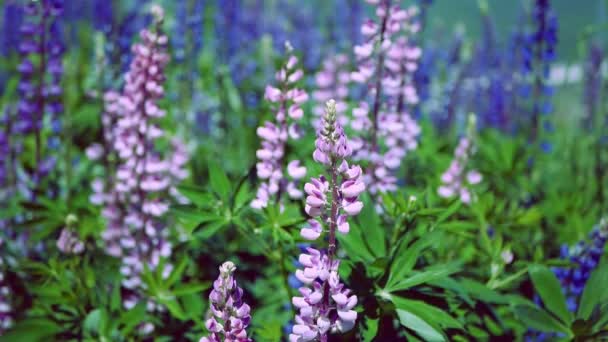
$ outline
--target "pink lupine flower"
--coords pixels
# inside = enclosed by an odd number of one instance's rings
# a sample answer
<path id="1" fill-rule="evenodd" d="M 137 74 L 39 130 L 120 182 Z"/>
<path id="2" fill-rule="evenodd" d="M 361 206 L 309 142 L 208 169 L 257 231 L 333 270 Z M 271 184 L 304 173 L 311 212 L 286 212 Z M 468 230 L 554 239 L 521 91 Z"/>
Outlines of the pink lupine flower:
<path id="1" fill-rule="evenodd" d="M 257 129 L 257 134 L 261 141 L 261 146 L 256 152 L 257 162 L 256 167 L 257 175 L 262 181 L 256 193 L 256 198 L 249 204 L 256 209 L 262 209 L 268 206 L 270 201 L 274 200 L 280 203 L 282 194 L 286 194 L 290 199 L 298 199 L 302 197 L 302 192 L 298 190 L 298 181 L 306 175 L 306 168 L 297 160 L 286 160 L 285 152 L 289 139 L 298 140 L 301 136 L 297 123 L 304 115 L 302 104 L 308 100 L 308 94 L 303 90 L 295 88 L 294 84 L 303 77 L 303 70 L 295 68 L 299 60 L 294 55 L 290 55 L 275 77 L 279 84 L 277 87 L 268 85 L 265 90 L 265 99 L 271 103 L 275 104 L 275 118 L 274 122 L 267 121 Z M 291 54 L 292 49 L 290 45 L 286 44 L 287 52 Z"/>
<path id="2" fill-rule="evenodd" d="M 360 212 L 364 204 L 357 197 L 366 189 L 362 179 L 362 169 L 358 166 L 349 166 L 346 160 L 352 152 L 343 130 L 338 122 L 335 100 L 329 100 L 326 104 L 326 111 L 317 136 L 313 158 L 327 167 L 328 177 L 322 175 L 305 184 L 304 190 L 307 195 L 305 210 L 311 217 L 307 226 L 301 229 L 300 234 L 305 240 L 315 241 L 322 235 L 324 225 L 328 226 L 329 242 L 327 252 L 308 247 L 307 252 L 300 255 L 299 260 L 303 268 L 296 271 L 295 276 L 306 285 L 299 289 L 301 296 L 292 297 L 292 303 L 298 310 L 292 332 L 289 337 L 289 341 L 327 341 L 329 332 L 344 332 L 353 328 L 358 314 L 353 309 L 357 302 L 357 297 L 351 294 L 340 281 L 338 273 L 339 262 L 336 258 L 336 231 L 345 234 L 349 232 L 350 228 L 347 218 Z"/>
<path id="3" fill-rule="evenodd" d="M 421 54 L 421 49 L 413 44 L 411 36 L 417 32 L 417 25 L 414 21 L 417 10 L 414 6 L 406 10 L 385 0 L 367 1 L 376 7 L 377 23 L 369 19 L 363 23 L 361 30 L 366 40 L 353 48 L 358 64 L 357 69 L 350 74 L 353 82 L 367 85 L 369 101 L 361 101 L 353 111 L 353 118 L 349 125 L 358 136 L 353 139 L 351 146 L 355 153 L 352 159 L 364 161 L 368 164 L 365 180 L 371 193 L 395 191 L 397 179 L 394 175 L 408 151 L 417 148 L 417 138 L 422 130 L 408 112 L 419 101 L 413 81 L 413 74 Z"/>
<path id="4" fill-rule="evenodd" d="M 84 250 L 84 242 L 80 240 L 77 234 L 71 227 L 75 218 L 73 215 L 69 215 L 67 221 L 68 221 L 67 226 L 62 229 L 59 237 L 56 243 L 57 248 L 64 254 L 81 254 Z"/>
<path id="5" fill-rule="evenodd" d="M 236 269 L 234 263 L 227 261 L 220 266 L 220 275 L 214 282 L 212 291 L 209 296 L 210 306 L 210 318 L 206 321 L 205 325 L 211 334 L 207 337 L 202 337 L 198 342 L 221 342 L 225 341 L 244 342 L 253 341 L 247 335 L 246 329 L 250 322 L 251 318 L 249 305 L 243 302 L 243 290 L 238 286 L 233 274 Z"/>
<path id="6" fill-rule="evenodd" d="M 348 95 L 348 84 L 350 80 L 349 73 L 347 69 L 348 65 L 348 59 L 346 55 L 342 54 L 338 54 L 329 58 L 324 62 L 321 70 L 315 75 L 315 81 L 317 87 L 312 96 L 316 104 L 313 109 L 313 113 L 320 118 L 314 122 L 315 128 L 319 129 L 324 111 L 325 103 L 332 98 L 336 101 L 336 109 L 338 117 L 338 122 L 344 127 L 347 123 L 347 119 L 345 112 L 347 108 L 346 99 Z"/>
<path id="7" fill-rule="evenodd" d="M 157 151 L 155 141 L 165 136 L 163 131 L 155 122 L 166 115 L 166 111 L 158 107 L 157 103 L 164 95 L 164 69 L 170 59 L 166 51 L 167 38 L 162 31 L 163 11 L 159 6 L 152 6 L 151 10 L 156 18 L 152 28 L 142 30 L 140 34 L 141 42 L 133 45 L 134 56 L 129 69 L 124 78 L 125 83 L 121 93 L 109 92 L 104 96 L 105 111 L 102 117 L 106 173 L 112 175 L 106 180 L 97 179 L 92 184 L 94 192 L 90 200 L 104 206 L 102 214 L 107 221 L 107 226 L 102 236 L 106 243 L 106 253 L 122 259 L 121 273 L 123 277 L 122 285 L 124 289 L 123 304 L 126 308 L 131 308 L 144 299 L 145 287 L 141 277 L 145 267 L 155 272 L 162 260 L 171 257 L 172 246 L 169 242 L 165 216 L 168 211 L 171 197 L 181 203 L 188 202 L 176 189 L 176 185 L 188 175 L 185 167 L 189 157 L 185 147 L 177 138 L 170 141 L 170 150 L 165 154 Z M 147 300 L 148 311 L 163 311 L 163 307 L 151 300 Z M 170 262 L 163 262 L 162 277 L 168 277 L 173 267 Z M 150 333 L 154 327 L 151 323 L 145 323 L 138 328 L 142 334 Z M 117 160 L 117 165 L 111 164 L 110 160 Z"/>
<path id="8" fill-rule="evenodd" d="M 467 134 L 460 139 L 454 153 L 454 158 L 451 162 L 448 168 L 441 176 L 442 185 L 438 189 L 439 196 L 443 198 L 450 198 L 456 196 L 465 204 L 470 204 L 474 199 L 471 189 L 471 186 L 478 184 L 482 181 L 482 175 L 476 170 L 467 170 L 469 167 L 469 161 L 475 151 L 475 147 L 473 141 L 475 126 L 475 116 L 471 115 L 469 119 L 469 126 L 467 130 Z"/>

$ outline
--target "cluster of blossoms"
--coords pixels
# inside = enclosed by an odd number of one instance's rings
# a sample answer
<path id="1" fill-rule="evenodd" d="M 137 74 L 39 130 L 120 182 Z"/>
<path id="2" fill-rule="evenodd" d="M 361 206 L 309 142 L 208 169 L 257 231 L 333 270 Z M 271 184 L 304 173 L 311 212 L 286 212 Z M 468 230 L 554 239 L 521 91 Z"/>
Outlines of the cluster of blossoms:
<path id="1" fill-rule="evenodd" d="M 345 114 L 347 107 L 346 99 L 348 96 L 350 77 L 348 70 L 349 62 L 348 57 L 344 54 L 336 54 L 325 60 L 320 71 L 316 74 L 315 79 L 316 89 L 313 93 L 312 96 L 315 101 L 313 112 L 319 119 L 315 126 L 320 126 L 322 122 L 322 118 L 325 112 L 325 103 L 331 99 L 336 100 L 336 109 L 338 116 L 338 122 L 344 127 L 347 123 L 347 118 Z"/>
<path id="2" fill-rule="evenodd" d="M 11 315 L 12 311 L 10 301 L 10 290 L 6 281 L 4 271 L 5 263 L 2 257 L 0 257 L 0 336 L 8 329 L 12 326 L 13 322 Z M 0 237 L 0 248 L 5 248 L 4 241 L 2 237 Z"/>
<path id="3" fill-rule="evenodd" d="M 394 174 L 407 152 L 417 147 L 417 138 L 421 130 L 415 120 L 411 117 L 410 112 L 419 101 L 413 78 L 421 55 L 421 50 L 411 38 L 419 29 L 419 24 L 415 22 L 417 8 L 402 9 L 397 5 L 392 5 L 390 0 L 366 0 L 374 5 L 379 22 L 370 19 L 363 23 L 361 32 L 365 39 L 363 44 L 355 46 L 354 51 L 357 58 L 358 69 L 351 73 L 351 81 L 367 86 L 368 101 L 361 101 L 353 111 L 351 127 L 359 136 L 351 141 L 354 152 L 353 159 L 369 162 L 366 180 L 371 194 L 396 190 L 397 179 Z"/>
<path id="4" fill-rule="evenodd" d="M 71 214 L 66 217 L 66 226 L 62 230 L 58 239 L 56 243 L 57 247 L 62 253 L 67 254 L 81 254 L 84 250 L 85 246 L 83 241 L 81 241 L 78 235 L 75 230 L 75 226 L 77 221 L 77 217 Z"/>
<path id="5" fill-rule="evenodd" d="M 471 186 L 480 183 L 482 179 L 482 175 L 477 170 L 469 170 L 469 160 L 475 151 L 474 137 L 476 116 L 472 115 L 469 118 L 469 125 L 467 134 L 461 138 L 455 150 L 453 159 L 448 168 L 441 176 L 442 185 L 438 189 L 439 197 L 448 198 L 458 196 L 463 203 L 467 204 L 471 203 L 473 199 L 473 195 L 471 190 Z"/>
<path id="6" fill-rule="evenodd" d="M 211 334 L 209 337 L 202 337 L 199 342 L 221 342 L 225 341 L 244 342 L 248 342 L 253 341 L 247 335 L 246 329 L 250 322 L 251 318 L 249 305 L 243 302 L 243 290 L 238 286 L 233 274 L 236 268 L 233 262 L 227 261 L 220 266 L 220 275 L 214 282 L 212 291 L 209 296 L 211 317 L 206 322 L 206 326 Z"/>
<path id="7" fill-rule="evenodd" d="M 558 22 L 557 17 L 550 5 L 550 0 L 534 0 L 530 18 L 532 28 L 524 35 L 521 56 L 522 81 L 523 85 L 520 90 L 523 96 L 531 99 L 524 102 L 525 109 L 532 120 L 530 138 L 532 142 L 540 142 L 541 149 L 546 152 L 551 151 L 551 145 L 541 133 L 551 133 L 554 129 L 549 117 L 553 111 L 552 98 L 555 89 L 548 83 L 551 66 L 556 58 L 556 53 Z"/>
<path id="8" fill-rule="evenodd" d="M 567 301 L 567 305 L 570 311 L 576 311 L 578 306 L 578 301 L 589 278 L 592 272 L 597 266 L 603 254 L 604 248 L 608 239 L 608 220 L 604 219 L 596 226 L 595 226 L 589 235 L 589 241 L 581 241 L 572 248 L 565 245 L 561 247 L 560 256 L 564 259 L 568 259 L 577 266 L 574 268 L 554 268 L 553 271 L 560 281 L 562 286 L 562 290 L 566 296 Z"/>
<path id="9" fill-rule="evenodd" d="M 265 92 L 265 99 L 274 104 L 276 112 L 275 122 L 267 121 L 257 129 L 257 134 L 261 140 L 261 147 L 255 152 L 259 162 L 256 164 L 257 176 L 263 181 L 257 191 L 256 197 L 250 205 L 254 208 L 259 209 L 267 207 L 270 201 L 274 200 L 280 203 L 280 197 L 284 192 L 292 199 L 300 199 L 303 195 L 296 182 L 306 176 L 306 168 L 302 166 L 299 160 L 285 161 L 288 138 L 295 140 L 300 139 L 301 135 L 297 122 L 302 118 L 304 113 L 301 105 L 308 100 L 308 94 L 303 90 L 296 88 L 295 84 L 303 77 L 303 70 L 296 68 L 298 60 L 294 55 L 290 55 L 286 62 L 276 75 L 276 79 L 279 83 L 278 88 L 267 86 Z M 286 47 L 289 54 L 293 51 L 292 47 L 287 42 Z M 285 176 L 284 171 L 285 164 L 287 164 L 287 173 L 289 178 Z"/>
<path id="10" fill-rule="evenodd" d="M 339 261 L 336 257 L 336 231 L 346 234 L 349 230 L 348 216 L 358 215 L 364 204 L 357 198 L 366 189 L 362 179 L 362 169 L 358 166 L 349 166 L 346 160 L 352 153 L 342 128 L 337 121 L 335 101 L 331 100 L 327 103 L 322 126 L 315 141 L 316 148 L 313 155 L 314 160 L 326 166 L 329 177 L 312 178 L 304 187 L 307 195 L 305 210 L 312 218 L 309 222 L 310 226 L 301 229 L 301 236 L 308 240 L 315 240 L 320 237 L 324 226 L 328 226 L 328 249 L 322 251 L 312 248 L 307 248 L 307 253 L 300 254 L 299 263 L 303 266 L 303 270 L 296 270 L 296 278 L 305 285 L 299 289 L 301 296 L 293 297 L 292 302 L 298 310 L 289 340 L 293 342 L 320 340 L 327 341 L 329 332 L 344 332 L 353 328 L 358 314 L 353 309 L 357 302 L 357 297 L 351 293 L 340 280 L 338 273 Z"/>
<path id="11" fill-rule="evenodd" d="M 152 6 L 152 13 L 155 18 L 153 30 L 143 29 L 140 35 L 142 42 L 133 46 L 134 57 L 125 78 L 125 84 L 121 94 L 109 92 L 105 95 L 105 109 L 102 121 L 105 145 L 94 145 L 86 152 L 93 160 L 105 156 L 104 162 L 109 163 L 114 159 L 116 173 L 106 182 L 99 180 L 93 182 L 94 193 L 90 201 L 104 206 L 103 215 L 108 221 L 108 227 L 103 236 L 107 243 L 107 250 L 110 255 L 121 257 L 123 262 L 121 272 L 123 276 L 124 306 L 130 308 L 136 305 L 145 286 L 142 282 L 141 275 L 145 267 L 153 271 L 159 266 L 161 258 L 169 258 L 173 251 L 163 217 L 169 209 L 169 195 L 173 195 L 179 202 L 184 200 L 177 192 L 174 186 L 188 175 L 184 167 L 189 157 L 185 148 L 178 140 L 173 140 L 170 154 L 164 157 L 155 147 L 155 141 L 164 136 L 164 131 L 153 122 L 165 116 L 166 112 L 157 106 L 157 101 L 164 96 L 164 70 L 169 58 L 165 51 L 168 38 L 162 32 L 163 11 L 159 6 Z M 168 276 L 172 269 L 171 263 L 164 263 L 163 276 Z M 150 311 L 163 309 L 150 301 L 147 306 Z M 141 329 L 147 333 L 153 328 L 150 323 Z"/>
<path id="12" fill-rule="evenodd" d="M 62 91 L 60 83 L 63 71 L 62 62 L 63 46 L 60 40 L 61 35 L 58 18 L 63 10 L 63 2 L 59 0 L 43 0 L 41 1 L 28 1 L 25 7 L 26 19 L 20 29 L 22 38 L 18 49 L 23 59 L 17 68 L 21 76 L 18 88 L 21 98 L 18 107 L 18 119 L 15 125 L 15 130 L 20 134 L 35 134 L 35 153 L 36 161 L 33 179 L 35 184 L 51 170 L 55 161 L 50 157 L 43 159 L 43 147 L 54 148 L 59 147 L 59 138 L 60 124 L 59 117 L 63 110 L 61 99 Z M 42 131 L 45 122 L 50 122 L 52 134 L 46 143 L 42 141 Z M 48 118 L 43 117 L 45 113 L 49 114 Z"/>

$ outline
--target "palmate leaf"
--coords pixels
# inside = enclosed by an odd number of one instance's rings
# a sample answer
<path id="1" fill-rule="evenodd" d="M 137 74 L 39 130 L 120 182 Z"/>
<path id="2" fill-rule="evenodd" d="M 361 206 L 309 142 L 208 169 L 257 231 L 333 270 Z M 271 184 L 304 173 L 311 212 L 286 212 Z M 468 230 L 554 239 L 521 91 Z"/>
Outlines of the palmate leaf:
<path id="1" fill-rule="evenodd" d="M 520 320 L 527 326 L 533 329 L 544 332 L 560 332 L 571 336 L 571 330 L 545 311 L 535 306 L 529 305 L 515 305 L 514 311 Z"/>
<path id="2" fill-rule="evenodd" d="M 582 294 L 577 314 L 578 317 L 584 319 L 588 319 L 596 306 L 604 304 L 608 301 L 608 262 L 602 262 L 592 273 L 588 281 Z"/>
<path id="3" fill-rule="evenodd" d="M 367 263 L 372 262 L 375 258 L 368 248 L 364 241 L 363 237 L 361 233 L 361 229 L 357 224 L 353 222 L 350 226 L 350 232 L 347 234 L 337 234 L 337 237 L 340 243 L 340 245 L 347 253 L 350 259 L 354 261 L 361 261 Z"/>
<path id="4" fill-rule="evenodd" d="M 8 332 L 0 337 L 0 340 L 4 342 L 18 342 L 29 341 L 27 342 L 50 341 L 55 339 L 52 337 L 63 330 L 61 326 L 54 322 L 43 318 L 30 318 L 19 322 Z"/>
<path id="5" fill-rule="evenodd" d="M 209 178 L 211 189 L 218 195 L 220 199 L 225 200 L 227 204 L 227 202 L 231 193 L 231 184 L 229 179 L 221 167 L 217 163 L 210 161 L 208 166 L 209 174 Z"/>
<path id="6" fill-rule="evenodd" d="M 386 246 L 386 229 L 381 226 L 379 215 L 377 215 L 374 205 L 369 196 L 365 196 L 364 201 L 365 204 L 361 212 L 357 217 L 361 231 L 365 237 L 364 241 L 373 255 L 380 257 L 386 256 L 387 251 Z"/>
<path id="7" fill-rule="evenodd" d="M 562 291 L 559 281 L 549 269 L 543 265 L 533 265 L 528 268 L 528 270 L 535 288 L 542 300 L 546 308 L 553 313 L 563 322 L 567 325 L 570 325 L 572 318 L 572 313 L 568 310 L 565 297 Z"/>
<path id="8" fill-rule="evenodd" d="M 365 317 L 364 322 L 364 323 L 360 325 L 361 327 L 361 337 L 362 341 L 366 342 L 370 342 L 374 339 L 378 332 L 379 319 L 373 319 L 369 317 Z"/>
<path id="9" fill-rule="evenodd" d="M 424 236 L 413 243 L 409 245 L 407 240 L 403 240 L 395 253 L 396 256 L 393 261 L 389 270 L 390 272 L 387 284 L 387 287 L 390 287 L 404 278 L 406 274 L 410 273 L 414 266 L 421 252 L 432 244 L 436 240 L 438 235 L 435 233 L 429 233 Z"/>
<path id="10" fill-rule="evenodd" d="M 396 311 L 399 318 L 401 324 L 406 327 L 414 331 L 419 335 L 426 341 L 433 342 L 439 342 L 446 341 L 445 336 L 438 330 L 429 324 L 419 317 L 412 313 L 406 310 L 398 309 Z"/>
<path id="11" fill-rule="evenodd" d="M 208 193 L 205 189 L 197 187 L 193 185 L 188 185 L 182 184 L 177 187 L 179 193 L 188 199 L 191 203 L 200 208 L 211 206 L 217 200 L 211 195 L 213 194 Z"/>
<path id="12" fill-rule="evenodd" d="M 441 309 L 418 300 L 411 300 L 396 296 L 391 296 L 391 300 L 397 309 L 405 310 L 412 313 L 426 321 L 429 324 L 438 328 L 443 328 L 447 329 L 450 328 L 463 329 L 463 325 L 457 320 Z"/>
<path id="13" fill-rule="evenodd" d="M 418 285 L 433 281 L 437 281 L 447 277 L 459 271 L 461 267 L 457 264 L 447 264 L 433 267 L 420 272 L 414 273 L 401 280 L 392 277 L 391 280 L 385 289 L 386 291 L 391 292 L 405 290 Z"/>

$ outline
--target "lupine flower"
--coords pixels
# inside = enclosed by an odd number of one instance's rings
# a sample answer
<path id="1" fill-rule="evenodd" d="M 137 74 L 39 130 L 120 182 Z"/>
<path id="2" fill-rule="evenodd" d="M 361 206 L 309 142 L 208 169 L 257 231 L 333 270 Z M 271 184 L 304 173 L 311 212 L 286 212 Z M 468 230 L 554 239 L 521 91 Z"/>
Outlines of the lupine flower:
<path id="1" fill-rule="evenodd" d="M 600 101 L 600 91 L 603 85 L 602 72 L 602 66 L 605 56 L 605 52 L 597 42 L 591 42 L 588 47 L 587 60 L 585 64 L 584 100 L 587 111 L 584 121 L 584 125 L 587 130 L 592 131 L 594 127 L 602 127 L 603 123 L 596 117 Z"/>
<path id="2" fill-rule="evenodd" d="M 546 152 L 550 151 L 551 147 L 545 136 L 541 137 L 544 133 L 550 133 L 554 130 L 552 124 L 548 117 L 553 110 L 551 100 L 554 90 L 548 82 L 551 64 L 556 58 L 555 51 L 557 40 L 557 17 L 550 7 L 549 0 L 535 0 L 532 11 L 532 23 L 533 29 L 524 39 L 522 58 L 523 82 L 532 81 L 531 85 L 523 88 L 524 96 L 530 97 L 526 107 L 532 122 L 530 137 L 531 142 L 538 143 L 542 150 Z"/>
<path id="3" fill-rule="evenodd" d="M 565 295 L 567 300 L 567 305 L 570 311 L 576 311 L 579 303 L 579 300 L 588 279 L 593 271 L 597 266 L 603 254 L 605 245 L 608 240 L 608 220 L 604 219 L 591 230 L 588 241 L 581 241 L 570 249 L 566 244 L 562 246 L 560 253 L 561 258 L 568 259 L 575 264 L 575 268 L 554 268 L 553 271 L 560 281 L 562 286 L 562 291 Z"/>
<path id="4" fill-rule="evenodd" d="M 66 227 L 61 230 L 60 236 L 56 243 L 57 247 L 62 253 L 67 254 L 81 254 L 84 250 L 84 244 L 79 238 L 77 234 L 72 230 Z"/>
<path id="5" fill-rule="evenodd" d="M 0 336 L 13 325 L 11 302 L 10 301 L 11 295 L 7 280 L 4 272 L 6 266 L 4 260 L 0 255 Z M 2 237 L 0 237 L 0 248 L 6 248 L 3 243 L 5 243 Z"/>
<path id="6" fill-rule="evenodd" d="M 313 113 L 319 117 L 317 128 L 321 124 L 325 109 L 325 103 L 332 98 L 336 101 L 336 108 L 339 123 L 344 126 L 348 123 L 345 114 L 347 107 L 346 99 L 348 96 L 348 88 L 350 80 L 350 76 L 347 68 L 349 62 L 348 57 L 344 54 L 338 54 L 330 57 L 323 62 L 322 68 L 315 76 L 316 89 L 313 93 L 312 96 L 316 104 L 313 109 Z"/>
<path id="7" fill-rule="evenodd" d="M 36 138 L 35 152 L 36 169 L 33 176 L 35 184 L 52 169 L 55 162 L 50 156 L 43 160 L 43 151 L 42 132 L 45 114 L 50 115 L 51 130 L 53 134 L 47 143 L 50 148 L 58 147 L 58 134 L 61 128 L 59 118 L 64 109 L 61 100 L 62 91 L 60 83 L 63 70 L 61 58 L 64 50 L 61 41 L 58 18 L 63 10 L 62 1 L 45 0 L 36 2 L 29 2 L 25 7 L 26 19 L 21 27 L 22 38 L 19 48 L 22 58 L 21 62 L 17 68 L 21 76 L 18 88 L 21 98 L 18 107 L 18 115 L 19 119 L 16 125 L 17 131 L 22 134 L 33 133 Z"/>
<path id="8" fill-rule="evenodd" d="M 376 12 L 379 22 L 368 20 L 362 24 L 361 32 L 365 39 L 364 43 L 353 48 L 357 58 L 358 69 L 351 74 L 351 80 L 357 83 L 368 85 L 369 102 L 362 102 L 353 110 L 352 129 L 360 135 L 352 141 L 355 160 L 363 160 L 369 162 L 366 180 L 371 194 L 379 192 L 395 191 L 397 179 L 394 175 L 395 170 L 399 168 L 402 159 L 408 151 L 416 148 L 420 128 L 410 115 L 410 109 L 419 101 L 412 77 L 417 67 L 417 62 L 421 55 L 421 49 L 413 45 L 413 41 L 409 37 L 420 29 L 414 20 L 417 10 L 414 6 L 405 10 L 396 5 L 392 6 L 390 0 L 367 1 L 376 6 Z"/>
<path id="9" fill-rule="evenodd" d="M 249 305 L 243 302 L 243 290 L 238 286 L 233 274 L 236 269 L 234 263 L 227 261 L 220 266 L 220 275 L 214 282 L 212 291 L 209 296 L 211 317 L 206 322 L 206 327 L 211 334 L 207 337 L 202 337 L 199 342 L 221 342 L 225 341 L 246 342 L 253 341 L 247 335 L 247 328 L 251 320 Z"/>
<path id="10" fill-rule="evenodd" d="M 259 161 L 256 165 L 257 175 L 262 181 L 255 198 L 250 205 L 257 209 L 266 208 L 271 200 L 280 203 L 280 196 L 285 192 L 291 199 L 300 199 L 303 193 L 297 190 L 297 182 L 305 176 L 306 170 L 298 160 L 287 161 L 286 150 L 289 139 L 298 140 L 301 136 L 297 123 L 303 116 L 302 104 L 308 100 L 308 94 L 303 90 L 296 88 L 295 84 L 303 77 L 303 70 L 296 68 L 298 60 L 292 53 L 291 45 L 287 42 L 286 46 L 289 56 L 284 64 L 276 75 L 276 79 L 279 83 L 279 87 L 267 86 L 265 92 L 265 99 L 275 105 L 276 116 L 274 122 L 267 121 L 257 129 L 257 134 L 261 140 L 261 147 L 255 152 Z M 285 175 L 284 169 L 287 164 L 287 175 Z"/>
<path id="11" fill-rule="evenodd" d="M 327 226 L 329 246 L 327 250 L 319 250 L 311 247 L 306 249 L 307 253 L 302 253 L 298 259 L 303 268 L 296 271 L 296 278 L 306 285 L 299 289 L 301 296 L 293 297 L 292 303 L 298 310 L 289 340 L 293 342 L 320 340 L 327 341 L 329 332 L 346 332 L 354 326 L 358 313 L 352 309 L 357 305 L 357 297 L 350 292 L 340 280 L 338 273 L 339 261 L 336 257 L 336 231 L 345 234 L 349 232 L 348 216 L 358 215 L 364 204 L 357 198 L 366 189 L 362 179 L 362 169 L 358 166 L 350 166 L 346 160 L 352 153 L 343 130 L 337 120 L 336 102 L 330 99 L 327 103 L 322 126 L 317 136 L 313 158 L 317 162 L 326 166 L 328 177 L 320 176 L 305 184 L 306 200 L 305 210 L 311 217 L 309 225 L 301 230 L 301 236 L 307 240 L 317 240 L 323 232 L 323 228 Z"/>
<path id="12" fill-rule="evenodd" d="M 480 183 L 482 179 L 481 175 L 477 170 L 470 170 L 469 161 L 475 150 L 474 140 L 475 120 L 475 116 L 471 115 L 469 119 L 469 125 L 467 134 L 461 138 L 458 145 L 455 150 L 453 159 L 448 168 L 441 176 L 442 185 L 438 189 L 438 195 L 444 198 L 459 197 L 463 203 L 468 204 L 474 200 L 471 186 Z"/>
<path id="13" fill-rule="evenodd" d="M 104 144 L 90 147 L 86 153 L 93 159 L 102 156 L 113 154 L 118 161 L 114 175 L 107 184 L 99 179 L 93 182 L 94 193 L 91 197 L 92 202 L 104 205 L 103 215 L 108 221 L 107 229 L 103 234 L 108 254 L 122 258 L 123 287 L 126 291 L 124 305 L 127 309 L 135 306 L 140 299 L 145 286 L 140 278 L 145 265 L 154 272 L 162 258 L 169 258 L 173 249 L 167 238 L 168 233 L 163 217 L 169 209 L 169 194 L 177 195 L 179 201 L 183 200 L 176 191 L 174 185 L 188 175 L 184 167 L 188 159 L 185 149 L 178 140 L 171 141 L 172 151 L 165 159 L 155 148 L 155 141 L 164 136 L 164 132 L 154 121 L 165 116 L 165 111 L 157 107 L 157 101 L 163 97 L 164 70 L 169 58 L 165 51 L 168 38 L 162 31 L 163 11 L 159 6 L 152 6 L 152 13 L 155 18 L 153 29 L 140 31 L 142 42 L 133 46 L 134 57 L 129 71 L 125 76 L 125 84 L 121 94 L 109 92 L 105 96 L 105 110 L 102 117 Z M 163 276 L 168 276 L 172 269 L 171 263 L 164 263 Z M 147 302 L 150 311 L 163 309 L 158 304 Z M 150 332 L 153 327 L 150 323 L 141 327 L 142 332 Z"/>

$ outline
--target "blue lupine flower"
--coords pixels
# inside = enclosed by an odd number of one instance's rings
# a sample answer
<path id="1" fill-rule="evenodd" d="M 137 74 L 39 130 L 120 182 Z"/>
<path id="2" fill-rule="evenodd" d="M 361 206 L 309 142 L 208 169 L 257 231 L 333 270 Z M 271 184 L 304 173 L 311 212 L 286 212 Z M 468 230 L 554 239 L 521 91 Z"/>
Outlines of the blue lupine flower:
<path id="1" fill-rule="evenodd" d="M 570 311 L 576 311 L 581 294 L 592 272 L 597 266 L 603 254 L 605 245 L 608 240 L 608 221 L 602 220 L 599 225 L 595 226 L 591 232 L 587 241 L 582 241 L 571 248 L 565 245 L 560 248 L 560 257 L 564 259 L 568 259 L 576 266 L 573 268 L 554 268 L 554 272 L 562 284 L 562 289 L 568 300 L 568 307 Z"/>
<path id="2" fill-rule="evenodd" d="M 43 143 L 41 139 L 45 114 L 48 115 L 51 123 L 51 135 L 46 145 L 50 148 L 58 147 L 58 137 L 61 127 L 59 120 L 64 108 L 61 101 L 62 91 L 60 83 L 63 72 L 62 62 L 63 48 L 61 25 L 58 20 L 63 10 L 63 2 L 59 0 L 45 0 L 40 2 L 30 2 L 24 8 L 27 17 L 20 28 L 22 38 L 19 48 L 22 57 L 21 62 L 17 68 L 21 76 L 18 88 L 20 99 L 18 106 L 18 119 L 15 126 L 16 132 L 23 134 L 33 133 L 36 137 L 36 169 L 33 176 L 35 185 L 51 171 L 54 165 L 54 158 L 43 156 Z"/>

